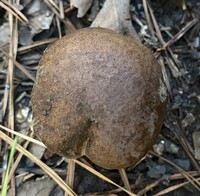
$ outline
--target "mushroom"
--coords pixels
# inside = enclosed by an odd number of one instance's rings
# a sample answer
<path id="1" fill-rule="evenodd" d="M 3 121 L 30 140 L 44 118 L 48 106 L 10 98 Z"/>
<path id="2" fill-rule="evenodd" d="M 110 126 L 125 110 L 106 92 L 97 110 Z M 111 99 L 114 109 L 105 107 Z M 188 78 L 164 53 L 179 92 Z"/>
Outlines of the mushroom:
<path id="1" fill-rule="evenodd" d="M 142 159 L 155 142 L 163 123 L 164 114 L 167 97 L 167 91 L 162 76 L 161 69 L 151 52 L 147 47 L 127 36 L 122 35 L 110 30 L 102 28 L 85 28 L 65 36 L 50 46 L 45 52 L 39 63 L 36 81 L 32 94 L 32 98 L 33 116 L 36 122 L 34 129 L 36 134 L 51 151 L 68 158 L 77 158 L 85 155 L 94 163 L 102 167 L 110 169 L 117 169 L 129 167 L 134 165 Z"/>

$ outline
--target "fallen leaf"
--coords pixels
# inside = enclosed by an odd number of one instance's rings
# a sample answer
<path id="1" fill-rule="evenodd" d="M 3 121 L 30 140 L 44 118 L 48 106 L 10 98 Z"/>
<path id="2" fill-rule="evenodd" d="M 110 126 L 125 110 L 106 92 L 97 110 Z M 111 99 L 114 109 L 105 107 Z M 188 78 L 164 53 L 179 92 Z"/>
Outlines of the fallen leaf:
<path id="1" fill-rule="evenodd" d="M 78 17 L 80 18 L 83 17 L 91 6 L 93 1 L 94 0 L 72 0 L 70 2 L 70 6 L 72 7 L 76 7 L 78 10 L 77 18 Z"/>
<path id="2" fill-rule="evenodd" d="M 36 144 L 32 143 L 31 143 L 29 147 L 29 152 L 30 152 L 39 159 L 41 159 L 44 153 L 45 149 L 45 148 Z M 27 159 L 26 162 L 26 164 L 30 167 L 34 165 L 34 162 L 29 159 Z"/>
<path id="3" fill-rule="evenodd" d="M 28 196 L 26 195 L 33 196 L 35 195 L 40 196 L 49 196 L 52 190 L 56 184 L 53 180 L 48 178 L 49 179 L 44 179 L 36 181 L 28 181 L 22 184 L 18 187 L 16 191 L 17 196 Z M 10 190 L 7 195 L 10 196 L 12 195 L 12 192 Z"/>
<path id="4" fill-rule="evenodd" d="M 9 24 L 8 23 L 4 23 L 4 24 L 0 26 L 0 46 L 3 46 L 8 44 L 9 42 L 10 32 L 9 28 Z"/>
<path id="5" fill-rule="evenodd" d="M 132 24 L 129 11 L 130 5 L 130 0 L 107 0 L 104 4 L 102 8 L 93 22 L 91 26 L 92 27 L 101 27 L 108 28 L 117 32 L 130 35 L 131 36 L 138 40 L 139 40 L 139 38 Z"/>

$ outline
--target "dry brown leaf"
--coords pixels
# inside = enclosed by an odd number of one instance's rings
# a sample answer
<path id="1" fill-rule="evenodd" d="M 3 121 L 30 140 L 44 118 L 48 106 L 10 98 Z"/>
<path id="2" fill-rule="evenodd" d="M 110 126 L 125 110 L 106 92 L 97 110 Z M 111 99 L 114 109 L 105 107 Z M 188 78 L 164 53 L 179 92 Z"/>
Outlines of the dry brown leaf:
<path id="1" fill-rule="evenodd" d="M 104 4 L 102 8 L 93 22 L 91 26 L 92 27 L 102 27 L 111 29 L 117 32 L 124 33 L 128 34 L 138 40 L 139 40 L 139 38 L 131 22 L 130 14 L 129 12 L 130 4 L 130 0 L 107 0 Z"/>
<path id="2" fill-rule="evenodd" d="M 36 181 L 31 180 L 24 183 L 20 185 L 17 189 L 17 195 L 20 196 L 34 195 L 41 196 L 47 196 L 49 195 L 56 184 L 52 179 L 48 178 L 47 179 L 43 179 Z M 12 195 L 12 191 L 9 191 L 8 194 L 8 196 L 10 196 Z"/>
<path id="3" fill-rule="evenodd" d="M 5 23 L 1 25 L 0 28 L 0 45 L 3 46 L 7 45 L 9 42 L 10 32 L 9 27 L 9 23 Z"/>
<path id="4" fill-rule="evenodd" d="M 94 0 L 72 0 L 70 2 L 70 6 L 72 7 L 76 7 L 78 10 L 77 18 L 78 17 L 80 18 L 83 17 L 91 6 L 93 1 Z"/>
<path id="5" fill-rule="evenodd" d="M 41 160 L 42 157 L 46 148 L 33 143 L 30 144 L 28 149 L 30 153 L 31 153 L 36 157 Z M 27 165 L 32 166 L 34 163 L 32 160 L 28 159 L 27 158 L 26 163 Z"/>

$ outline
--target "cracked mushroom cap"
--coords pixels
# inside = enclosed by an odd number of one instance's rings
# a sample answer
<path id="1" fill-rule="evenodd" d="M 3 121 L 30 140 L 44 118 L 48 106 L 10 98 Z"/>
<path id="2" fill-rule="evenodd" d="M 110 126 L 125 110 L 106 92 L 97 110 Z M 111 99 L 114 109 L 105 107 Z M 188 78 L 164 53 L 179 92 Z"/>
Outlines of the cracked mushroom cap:
<path id="1" fill-rule="evenodd" d="M 118 34 L 110 30 L 101 28 L 85 28 L 63 37 L 50 46 L 45 52 L 39 64 L 36 82 L 34 86 L 32 94 L 33 116 L 36 123 L 34 127 L 35 133 L 51 151 L 63 156 L 70 158 L 77 158 L 85 154 L 92 161 L 98 165 L 108 169 L 125 168 L 134 165 L 145 155 L 155 142 L 163 123 L 165 104 L 166 106 L 167 92 L 162 77 L 160 66 L 154 58 L 150 50 L 141 44 L 129 37 Z"/>

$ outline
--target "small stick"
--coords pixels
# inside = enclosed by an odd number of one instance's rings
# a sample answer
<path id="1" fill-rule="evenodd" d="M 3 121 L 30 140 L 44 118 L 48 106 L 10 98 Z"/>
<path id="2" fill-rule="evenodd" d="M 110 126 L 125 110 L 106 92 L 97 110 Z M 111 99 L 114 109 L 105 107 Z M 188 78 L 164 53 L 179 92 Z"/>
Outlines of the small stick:
<path id="1" fill-rule="evenodd" d="M 68 159 L 67 173 L 67 177 L 66 182 L 69 186 L 72 190 L 73 189 L 75 172 L 75 163 L 72 159 Z M 69 193 L 65 192 L 65 196 L 68 196 L 68 194 Z"/>
<path id="2" fill-rule="evenodd" d="M 127 174 L 125 170 L 126 169 L 119 169 L 119 174 L 120 172 L 121 177 L 126 189 L 131 192 L 131 189 Z"/>

